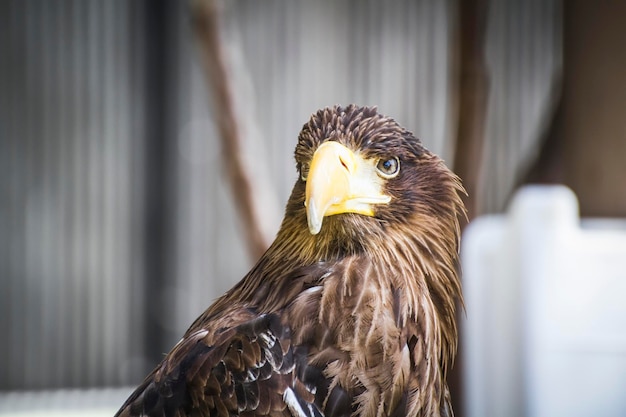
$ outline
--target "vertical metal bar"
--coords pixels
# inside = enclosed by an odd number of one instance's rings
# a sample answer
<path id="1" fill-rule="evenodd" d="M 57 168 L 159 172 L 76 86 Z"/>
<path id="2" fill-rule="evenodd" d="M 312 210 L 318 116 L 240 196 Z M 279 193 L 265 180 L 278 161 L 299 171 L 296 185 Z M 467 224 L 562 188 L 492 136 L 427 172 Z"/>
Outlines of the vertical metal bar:
<path id="1" fill-rule="evenodd" d="M 145 151 L 144 230 L 145 259 L 144 263 L 145 315 L 145 357 L 156 364 L 160 360 L 167 343 L 160 315 L 168 315 L 164 291 L 168 288 L 169 252 L 168 240 L 174 237 L 169 235 L 168 211 L 169 207 L 168 192 L 171 169 L 167 156 L 168 152 L 168 142 L 171 132 L 173 112 L 169 107 L 170 97 L 169 92 L 173 89 L 170 68 L 170 49 L 172 45 L 172 21 L 169 17 L 174 6 L 171 1 L 165 0 L 144 1 L 143 8 L 145 19 L 144 41 L 145 49 L 145 105 L 146 110 Z"/>

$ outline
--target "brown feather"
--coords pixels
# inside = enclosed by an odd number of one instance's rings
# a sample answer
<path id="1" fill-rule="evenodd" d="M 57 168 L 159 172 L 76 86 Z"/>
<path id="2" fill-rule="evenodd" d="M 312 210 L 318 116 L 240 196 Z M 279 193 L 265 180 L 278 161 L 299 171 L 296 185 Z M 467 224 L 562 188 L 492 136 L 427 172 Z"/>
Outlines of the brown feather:
<path id="1" fill-rule="evenodd" d="M 322 109 L 302 128 L 295 153 L 298 170 L 308 163 L 319 145 L 330 139 L 371 158 L 398 156 L 402 169 L 399 175 L 385 184 L 385 192 L 393 198 L 389 205 L 377 207 L 373 217 L 345 213 L 328 217 L 317 236 L 308 232 L 304 201 L 305 181 L 297 180 L 287 206 L 285 216 L 276 240 L 242 281 L 208 308 L 192 325 L 182 339 L 125 403 L 118 416 L 161 415 L 240 416 L 452 416 L 446 378 L 457 348 L 456 305 L 463 300 L 458 276 L 459 218 L 464 212 L 460 196 L 464 191 L 458 179 L 410 133 L 389 118 L 379 115 L 375 109 L 352 106 Z"/>

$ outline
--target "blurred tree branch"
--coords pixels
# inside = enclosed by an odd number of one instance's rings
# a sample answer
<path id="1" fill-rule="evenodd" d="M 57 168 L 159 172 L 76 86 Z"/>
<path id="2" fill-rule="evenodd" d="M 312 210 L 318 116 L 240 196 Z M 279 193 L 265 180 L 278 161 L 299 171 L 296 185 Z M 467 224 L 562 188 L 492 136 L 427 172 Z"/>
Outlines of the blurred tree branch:
<path id="1" fill-rule="evenodd" d="M 233 90 L 230 83 L 226 54 L 220 41 L 218 7 L 215 0 L 192 0 L 191 5 L 191 10 L 194 29 L 202 50 L 205 71 L 213 96 L 216 121 L 221 140 L 222 148 L 223 162 L 226 167 L 231 190 L 239 216 L 243 222 L 248 253 L 255 260 L 262 255 L 268 246 L 261 229 L 259 208 L 255 206 L 252 189 L 254 185 L 244 163 L 241 148 L 240 132 L 235 107 Z"/>

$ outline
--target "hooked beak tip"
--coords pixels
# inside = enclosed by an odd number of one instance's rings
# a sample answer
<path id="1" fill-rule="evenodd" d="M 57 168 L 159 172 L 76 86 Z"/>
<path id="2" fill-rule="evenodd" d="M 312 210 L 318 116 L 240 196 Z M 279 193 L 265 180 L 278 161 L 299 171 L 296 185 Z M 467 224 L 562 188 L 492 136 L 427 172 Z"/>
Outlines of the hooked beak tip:
<path id="1" fill-rule="evenodd" d="M 312 235 L 318 234 L 321 229 L 322 224 L 323 220 L 323 216 L 320 216 L 317 210 L 316 206 L 311 199 L 311 201 L 308 201 L 307 208 L 307 218 L 309 230 Z"/>

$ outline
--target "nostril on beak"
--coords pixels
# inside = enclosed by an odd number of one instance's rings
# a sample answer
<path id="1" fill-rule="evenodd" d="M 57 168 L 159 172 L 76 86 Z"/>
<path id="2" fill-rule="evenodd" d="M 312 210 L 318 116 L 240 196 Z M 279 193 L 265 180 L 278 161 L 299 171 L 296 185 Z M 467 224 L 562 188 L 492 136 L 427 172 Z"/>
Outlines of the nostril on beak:
<path id="1" fill-rule="evenodd" d="M 342 166 L 349 172 L 350 172 L 350 170 L 347 163 L 345 161 L 341 156 L 339 156 L 339 160 L 340 160 Z"/>

